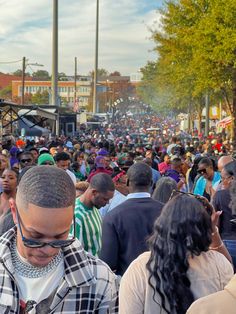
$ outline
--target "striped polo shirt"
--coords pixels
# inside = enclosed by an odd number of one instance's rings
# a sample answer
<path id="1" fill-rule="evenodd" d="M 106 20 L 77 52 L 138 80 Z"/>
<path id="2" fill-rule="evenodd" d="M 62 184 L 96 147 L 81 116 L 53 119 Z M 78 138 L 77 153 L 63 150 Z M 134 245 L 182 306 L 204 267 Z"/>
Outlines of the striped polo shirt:
<path id="1" fill-rule="evenodd" d="M 78 238 L 85 250 L 95 256 L 97 256 L 101 248 L 101 240 L 102 224 L 102 220 L 99 212 L 97 207 L 89 208 L 82 203 L 78 197 L 76 200 L 75 210 L 76 238 Z"/>

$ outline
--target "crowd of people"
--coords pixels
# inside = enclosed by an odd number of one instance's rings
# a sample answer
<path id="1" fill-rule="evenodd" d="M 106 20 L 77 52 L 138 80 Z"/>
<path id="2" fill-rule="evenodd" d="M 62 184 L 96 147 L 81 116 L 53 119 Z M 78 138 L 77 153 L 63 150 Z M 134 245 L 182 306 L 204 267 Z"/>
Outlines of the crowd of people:
<path id="1" fill-rule="evenodd" d="M 165 314 L 189 314 L 234 313 L 236 282 L 234 271 L 236 267 L 236 162 L 232 144 L 226 139 L 213 134 L 206 138 L 187 135 L 178 131 L 177 122 L 170 120 L 164 120 L 151 116 L 143 116 L 136 119 L 127 118 L 99 130 L 81 129 L 77 137 L 40 138 L 36 140 L 30 140 L 10 138 L 2 143 L 0 149 L 0 280 L 0 313 L 24 313 L 35 314 L 57 313 L 106 314 L 110 313 L 131 314 Z"/>

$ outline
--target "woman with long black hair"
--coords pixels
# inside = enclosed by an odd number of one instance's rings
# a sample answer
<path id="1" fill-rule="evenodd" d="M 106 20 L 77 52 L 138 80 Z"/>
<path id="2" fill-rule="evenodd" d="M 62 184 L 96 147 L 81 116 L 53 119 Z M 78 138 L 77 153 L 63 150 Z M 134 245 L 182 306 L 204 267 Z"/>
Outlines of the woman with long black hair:
<path id="1" fill-rule="evenodd" d="M 181 193 L 179 193 L 164 206 L 161 214 L 154 224 L 154 233 L 150 240 L 150 251 L 139 256 L 130 266 L 124 275 L 121 281 L 120 294 L 120 303 L 119 314 L 184 314 L 193 301 L 199 298 L 223 289 L 233 275 L 233 269 L 231 264 L 227 259 L 231 260 L 220 238 L 216 225 L 219 214 L 213 213 L 215 219 L 211 219 L 213 209 L 209 203 L 203 198 Z"/>

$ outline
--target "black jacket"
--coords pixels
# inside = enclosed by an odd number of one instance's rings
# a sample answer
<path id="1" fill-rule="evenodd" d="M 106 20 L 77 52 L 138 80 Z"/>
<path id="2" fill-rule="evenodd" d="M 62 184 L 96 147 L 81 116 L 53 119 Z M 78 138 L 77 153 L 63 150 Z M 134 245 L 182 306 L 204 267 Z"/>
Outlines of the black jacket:
<path id="1" fill-rule="evenodd" d="M 150 198 L 133 198 L 127 200 L 115 208 L 106 215 L 103 221 L 102 234 L 102 248 L 100 254 L 100 258 L 107 263 L 115 273 L 122 276 L 130 264 L 130 263 L 142 253 L 148 250 L 146 242 L 148 237 L 150 236 L 153 230 L 153 225 L 156 219 L 160 215 L 163 205 L 163 204 Z"/>
<path id="2" fill-rule="evenodd" d="M 220 190 L 215 193 L 213 200 L 213 205 L 216 211 L 223 211 L 220 217 L 220 222 L 219 229 L 221 236 L 223 240 L 230 239 L 236 240 L 236 224 L 229 221 L 232 219 L 236 218 L 232 215 L 232 211 L 230 207 L 231 198 L 229 189 L 224 189 L 226 190 Z"/>

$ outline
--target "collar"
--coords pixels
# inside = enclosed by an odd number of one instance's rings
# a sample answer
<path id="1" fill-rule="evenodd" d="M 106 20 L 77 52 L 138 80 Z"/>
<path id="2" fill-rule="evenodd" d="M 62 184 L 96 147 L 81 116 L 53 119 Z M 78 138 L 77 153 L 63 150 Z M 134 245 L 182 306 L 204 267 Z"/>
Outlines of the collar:
<path id="1" fill-rule="evenodd" d="M 69 287 L 78 286 L 90 286 L 96 282 L 94 271 L 94 258 L 91 256 L 86 254 L 79 241 L 76 239 L 72 245 L 62 249 L 64 260 L 65 274 L 64 278 L 67 283 Z M 14 268 L 12 264 L 11 257 L 11 249 L 10 249 L 17 232 L 17 227 L 15 226 L 6 233 L 0 238 L 0 261 L 11 274 L 14 275 Z"/>
<path id="2" fill-rule="evenodd" d="M 128 194 L 126 198 L 128 199 L 139 198 L 150 198 L 151 196 L 151 194 L 146 192 L 139 192 L 135 193 L 132 193 Z"/>

